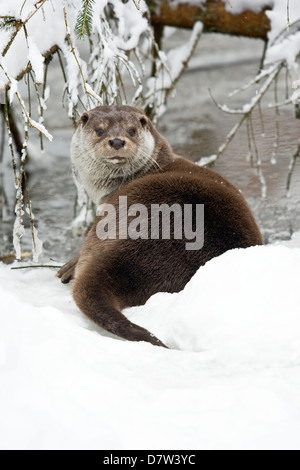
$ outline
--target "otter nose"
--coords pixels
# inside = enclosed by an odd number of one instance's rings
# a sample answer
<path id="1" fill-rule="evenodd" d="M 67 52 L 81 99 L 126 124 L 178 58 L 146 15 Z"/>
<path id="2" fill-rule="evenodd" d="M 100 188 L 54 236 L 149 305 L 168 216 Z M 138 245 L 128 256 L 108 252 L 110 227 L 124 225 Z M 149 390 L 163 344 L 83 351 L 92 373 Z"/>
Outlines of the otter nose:
<path id="1" fill-rule="evenodd" d="M 109 143 L 110 147 L 115 149 L 118 150 L 121 148 L 125 146 L 125 142 L 124 140 L 116 139 L 118 138 L 110 140 L 109 139 Z"/>

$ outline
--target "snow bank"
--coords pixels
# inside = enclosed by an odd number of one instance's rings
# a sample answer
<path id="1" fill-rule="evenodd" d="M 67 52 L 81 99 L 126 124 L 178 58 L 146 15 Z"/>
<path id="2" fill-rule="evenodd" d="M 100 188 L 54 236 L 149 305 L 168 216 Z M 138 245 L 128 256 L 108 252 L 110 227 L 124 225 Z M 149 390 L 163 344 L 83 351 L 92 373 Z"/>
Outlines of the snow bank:
<path id="1" fill-rule="evenodd" d="M 235 250 L 211 261 L 198 272 L 181 293 L 168 295 L 160 293 L 152 297 L 145 306 L 129 310 L 129 317 L 134 321 L 149 329 L 169 346 L 177 349 L 198 351 L 205 355 L 208 362 L 216 363 L 226 368 L 249 365 L 257 367 L 272 367 L 277 365 L 290 366 L 300 364 L 300 291 L 298 287 L 300 276 L 300 250 L 289 250 L 284 247 L 257 247 L 247 250 Z M 291 270 L 291 264 L 296 268 Z"/>
<path id="2" fill-rule="evenodd" d="M 128 310 L 128 317 L 149 329 L 175 349 L 165 350 L 143 343 L 130 343 L 105 335 L 77 310 L 71 297 L 70 288 L 61 284 L 50 270 L 13 271 L 0 264 L 0 372 L 1 376 L 0 447 L 4 449 L 168 449 L 299 449 L 300 435 L 300 293 L 299 289 L 300 267 L 300 248 L 274 246 L 232 251 L 210 262 L 198 272 L 180 294 L 156 294 L 145 306 Z"/>

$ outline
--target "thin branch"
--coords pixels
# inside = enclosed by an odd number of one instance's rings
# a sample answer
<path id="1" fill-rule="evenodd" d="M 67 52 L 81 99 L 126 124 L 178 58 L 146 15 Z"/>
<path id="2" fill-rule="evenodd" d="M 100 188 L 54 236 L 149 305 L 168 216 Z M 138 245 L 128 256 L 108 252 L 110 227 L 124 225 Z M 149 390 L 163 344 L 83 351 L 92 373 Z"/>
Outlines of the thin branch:
<path id="1" fill-rule="evenodd" d="M 79 60 L 76 54 L 72 39 L 71 37 L 70 30 L 68 23 L 66 10 L 65 5 L 65 1 L 63 0 L 63 11 L 66 30 L 67 35 L 67 39 L 69 43 L 71 50 L 76 62 L 81 76 L 85 94 L 90 95 L 94 98 L 102 105 L 102 101 L 100 97 L 94 93 L 92 91 L 91 87 L 87 84 L 85 79 L 84 76 L 81 65 L 80 66 Z"/>
<path id="2" fill-rule="evenodd" d="M 49 0 L 41 0 L 35 4 L 36 10 L 30 15 L 29 15 L 23 23 L 23 25 L 26 25 L 29 20 L 39 11 L 39 9 L 43 7 L 43 5 Z M 36 6 L 39 2 L 40 4 L 37 8 Z"/>
<path id="3" fill-rule="evenodd" d="M 31 14 L 27 17 L 25 21 L 17 20 L 15 18 L 15 26 L 16 30 L 15 31 L 11 37 L 8 43 L 4 49 L 2 53 L 3 58 L 7 53 L 10 47 L 21 28 L 25 26 L 30 19 L 35 15 L 44 4 L 44 3 L 49 0 L 42 0 L 42 2 L 40 6 L 36 8 L 36 10 Z M 25 4 L 23 4 L 22 9 L 24 5 Z"/>
<path id="4" fill-rule="evenodd" d="M 12 135 L 8 109 L 9 109 L 7 96 L 7 92 L 5 95 L 4 111 L 4 115 L 7 129 L 8 140 L 8 144 L 10 149 L 12 161 L 12 166 L 14 174 L 15 181 L 15 185 L 16 187 L 18 183 L 17 172 L 17 167 L 14 150 L 13 144 L 13 140 Z"/>
<path id="5" fill-rule="evenodd" d="M 248 117 L 248 114 L 244 114 L 241 119 L 231 130 L 228 134 L 226 138 L 224 143 L 219 147 L 217 152 L 216 157 L 214 161 L 217 161 L 227 148 L 233 139 L 244 122 Z"/>
<path id="6" fill-rule="evenodd" d="M 57 51 L 56 50 L 58 56 L 60 65 L 62 72 L 65 83 L 67 83 L 67 78 L 63 63 L 61 56 L 60 51 L 58 48 Z"/>
<path id="7" fill-rule="evenodd" d="M 290 163 L 289 167 L 289 171 L 287 181 L 287 188 L 286 186 L 287 191 L 287 195 L 289 196 L 291 184 L 292 176 L 298 159 L 300 159 L 300 145 L 299 143 L 297 150 L 293 156 Z"/>
<path id="8" fill-rule="evenodd" d="M 7 92 L 5 98 L 4 110 L 8 137 L 9 145 L 11 152 L 12 163 L 14 174 L 16 193 L 16 201 L 15 212 L 16 216 L 14 224 L 13 237 L 13 242 L 16 253 L 16 258 L 21 260 L 21 248 L 20 241 L 25 232 L 25 230 L 22 217 L 23 213 L 23 204 L 22 181 L 22 172 L 18 171 L 14 153 L 13 145 L 8 112 L 8 105 Z"/>
<path id="9" fill-rule="evenodd" d="M 268 42 L 267 38 L 264 42 L 264 46 L 262 56 L 260 62 L 259 71 L 260 73 L 263 69 L 264 64 L 265 60 L 268 47 Z"/>
<path id="10" fill-rule="evenodd" d="M 258 150 L 256 142 L 254 130 L 253 125 L 252 114 L 251 114 L 248 116 L 249 122 L 250 136 L 252 140 L 254 149 L 254 153 L 256 161 L 257 162 L 261 161 L 260 160 L 258 152 Z"/>
<path id="11" fill-rule="evenodd" d="M 59 269 L 63 266 L 61 265 L 28 265 L 30 266 L 25 266 L 11 267 L 12 270 L 25 269 L 42 268 L 50 268 Z"/>
<path id="12" fill-rule="evenodd" d="M 261 102 L 258 103 L 258 108 L 260 120 L 262 131 L 262 137 L 266 136 L 265 135 L 265 127 L 264 122 L 262 109 L 261 104 Z"/>
<path id="13" fill-rule="evenodd" d="M 268 69 L 262 70 L 249 82 L 245 85 L 238 89 L 233 91 L 229 95 L 230 98 L 241 92 L 245 91 L 250 88 L 254 85 L 260 82 L 261 80 L 270 75 L 270 73 L 274 70 L 274 66 L 272 66 Z"/>
<path id="14" fill-rule="evenodd" d="M 135 6 L 137 9 L 138 10 L 140 10 L 140 0 L 133 0 L 133 2 Z"/>
<path id="15" fill-rule="evenodd" d="M 15 90 L 15 95 L 16 95 L 20 105 L 25 117 L 29 121 L 30 127 L 35 128 L 38 132 L 42 132 L 47 138 L 48 140 L 52 141 L 53 137 L 52 136 L 43 125 L 38 123 L 32 119 L 31 118 L 23 100 L 18 90 Z M 15 80 L 10 77 L 7 71 L 5 65 L 0 63 L 0 67 L 3 71 L 7 79 L 9 80 L 10 84 L 17 80 Z"/>
<path id="16" fill-rule="evenodd" d="M 22 27 L 23 23 L 20 21 L 16 21 L 15 24 L 15 31 L 12 35 L 9 41 L 4 49 L 2 53 L 2 57 L 6 57 L 5 56 L 7 53 L 19 31 Z"/>
<path id="17" fill-rule="evenodd" d="M 255 137 L 252 118 L 252 112 L 249 116 L 250 140 L 251 139 L 252 139 L 254 150 L 256 161 L 256 167 L 257 173 L 259 177 L 261 185 L 261 194 L 263 199 L 265 199 L 267 195 L 267 186 L 265 178 L 263 172 L 261 159 L 259 155 Z"/>
<path id="18" fill-rule="evenodd" d="M 172 80 L 172 84 L 171 85 L 166 91 L 164 100 L 164 104 L 166 104 L 169 96 L 170 94 L 174 89 L 179 80 L 188 66 L 190 60 L 194 54 L 195 51 L 203 32 L 203 26 L 201 26 L 196 33 L 190 51 L 189 55 L 186 59 L 182 64 L 181 68 L 177 74 L 177 76 Z M 195 30 L 196 32 L 196 27 L 202 24 L 198 22 L 199 23 L 195 23 L 194 31 Z"/>
<path id="19" fill-rule="evenodd" d="M 210 89 L 209 91 L 212 99 L 218 108 L 224 112 L 231 114 L 248 114 L 248 116 L 261 100 L 268 90 L 272 84 L 274 80 L 278 75 L 283 67 L 282 63 L 273 67 L 272 71 L 269 75 L 265 82 L 250 103 L 246 104 L 243 109 L 230 109 L 228 106 L 217 103 L 212 94 Z"/>
<path id="20" fill-rule="evenodd" d="M 276 164 L 280 137 L 280 133 L 279 118 L 280 114 L 279 113 L 279 105 L 275 106 L 275 112 L 276 132 L 276 137 L 275 141 L 273 145 L 274 149 L 272 153 L 271 160 L 271 164 Z M 276 77 L 275 81 L 274 92 L 275 100 L 275 104 L 278 103 L 278 77 Z"/>
<path id="21" fill-rule="evenodd" d="M 86 3 L 84 14 L 82 27 L 81 32 L 82 37 L 84 34 L 85 23 L 86 21 L 87 13 L 89 5 L 89 1 L 87 0 Z"/>
<path id="22" fill-rule="evenodd" d="M 248 159 L 252 167 L 254 166 L 253 155 L 251 139 L 251 133 L 250 120 L 248 117 L 247 122 L 247 131 L 248 147 L 249 151 L 247 157 L 247 161 Z"/>
<path id="23" fill-rule="evenodd" d="M 37 85 L 31 70 L 29 73 L 30 76 L 34 85 L 35 90 L 38 103 L 40 119 L 39 118 L 39 123 L 42 124 L 43 120 L 43 107 L 39 90 L 38 85 Z M 43 136 L 42 132 L 39 132 L 40 142 L 41 150 L 44 150 L 43 140 Z M 31 112 L 30 114 L 30 118 L 31 116 Z"/>

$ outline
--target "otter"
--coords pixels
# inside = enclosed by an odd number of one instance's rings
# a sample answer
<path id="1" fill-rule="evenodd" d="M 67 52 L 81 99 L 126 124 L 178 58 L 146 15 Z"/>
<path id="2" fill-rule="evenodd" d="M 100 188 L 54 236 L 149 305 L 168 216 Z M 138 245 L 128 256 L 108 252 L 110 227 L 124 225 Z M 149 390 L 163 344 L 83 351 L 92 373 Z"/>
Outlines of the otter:
<path id="1" fill-rule="evenodd" d="M 234 248 L 244 248 L 263 244 L 262 236 L 250 209 L 240 191 L 224 178 L 211 170 L 197 165 L 173 153 L 171 147 L 142 112 L 129 106 L 99 107 L 82 115 L 72 141 L 71 152 L 75 173 L 99 209 L 99 214 L 87 235 L 83 248 L 80 254 L 61 268 L 57 275 L 66 283 L 73 279 L 73 297 L 79 309 L 101 327 L 117 336 L 130 341 L 145 341 L 154 345 L 166 347 L 161 341 L 145 329 L 129 321 L 122 313 L 123 308 L 144 304 L 156 292 L 174 293 L 181 291 L 198 269 L 212 259 Z M 179 237 L 175 227 L 183 227 L 187 220 L 183 209 L 188 206 L 191 210 L 191 233 L 197 234 L 197 207 L 204 207 L 204 224 L 200 228 L 204 242 L 196 249 L 186 249 L 190 239 L 184 230 Z M 168 218 L 169 224 L 168 238 L 163 236 L 163 218 L 156 219 L 155 238 L 153 232 L 151 209 L 153 207 L 169 208 Z M 120 217 L 120 203 L 126 199 L 126 207 L 136 209 L 126 212 L 126 219 Z M 135 229 L 134 236 L 128 236 L 133 222 Z M 114 217 L 107 217 L 111 209 Z M 105 225 L 108 231 L 103 231 Z"/>

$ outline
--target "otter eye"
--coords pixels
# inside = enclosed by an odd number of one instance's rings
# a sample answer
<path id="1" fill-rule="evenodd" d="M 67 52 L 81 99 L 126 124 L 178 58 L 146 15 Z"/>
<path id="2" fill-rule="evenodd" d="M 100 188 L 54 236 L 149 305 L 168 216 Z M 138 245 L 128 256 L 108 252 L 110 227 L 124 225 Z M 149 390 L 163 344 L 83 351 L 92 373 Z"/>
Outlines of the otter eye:
<path id="1" fill-rule="evenodd" d="M 144 128 L 146 126 L 147 122 L 148 121 L 144 118 L 141 118 L 140 121 L 141 124 Z"/>
<path id="2" fill-rule="evenodd" d="M 136 134 L 136 129 L 134 128 L 132 128 L 128 130 L 128 134 L 132 137 Z"/>
<path id="3" fill-rule="evenodd" d="M 97 136 L 101 137 L 104 133 L 104 130 L 102 128 L 98 128 L 96 132 Z"/>
<path id="4" fill-rule="evenodd" d="M 89 115 L 87 113 L 83 113 L 81 117 L 81 121 L 83 124 L 84 125 L 86 124 L 89 118 Z"/>

